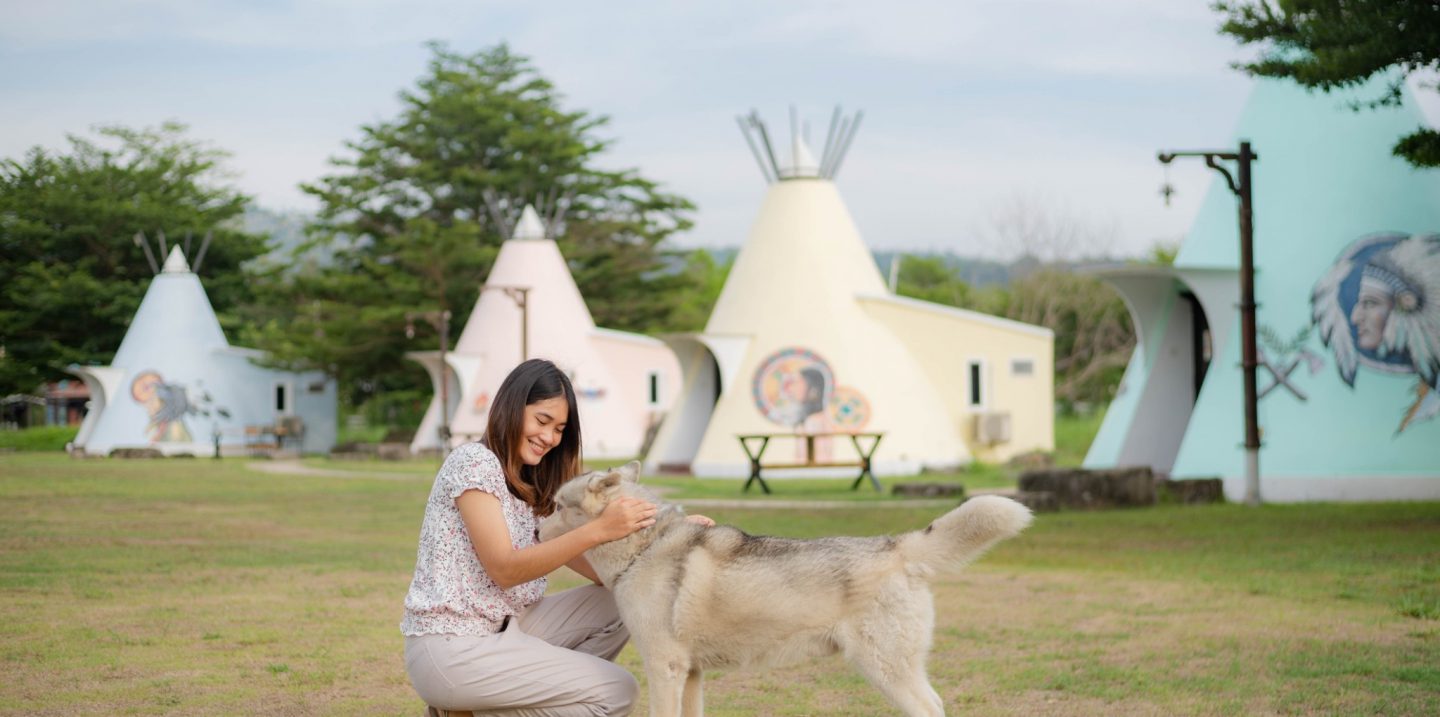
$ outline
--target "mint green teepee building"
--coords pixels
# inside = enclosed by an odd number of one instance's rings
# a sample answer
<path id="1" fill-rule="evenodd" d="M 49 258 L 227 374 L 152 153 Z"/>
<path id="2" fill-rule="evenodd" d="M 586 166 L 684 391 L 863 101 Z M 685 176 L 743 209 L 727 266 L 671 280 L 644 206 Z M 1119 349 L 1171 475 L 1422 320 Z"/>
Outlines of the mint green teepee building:
<path id="1" fill-rule="evenodd" d="M 1440 499 L 1440 171 L 1415 169 L 1390 151 L 1397 139 L 1426 123 L 1408 93 L 1399 107 L 1353 112 L 1348 102 L 1381 94 L 1378 82 L 1344 93 L 1311 93 L 1288 81 L 1258 81 L 1240 120 L 1234 143 L 1249 140 L 1260 159 L 1253 165 L 1255 273 L 1259 359 L 1260 494 L 1266 501 Z M 1236 199 L 1218 174 L 1172 267 L 1130 267 L 1105 271 L 1102 276 L 1123 294 L 1137 327 L 1138 343 L 1118 393 L 1084 462 L 1087 467 L 1147 465 L 1176 479 L 1222 477 L 1228 499 L 1244 496 L 1244 422 L 1238 303 L 1238 228 Z"/>

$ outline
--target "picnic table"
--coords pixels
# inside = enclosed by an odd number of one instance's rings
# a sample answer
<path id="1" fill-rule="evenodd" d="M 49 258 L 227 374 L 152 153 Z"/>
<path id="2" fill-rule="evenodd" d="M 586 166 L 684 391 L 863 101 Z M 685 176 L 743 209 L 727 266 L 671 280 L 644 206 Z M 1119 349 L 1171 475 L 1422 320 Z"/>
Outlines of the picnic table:
<path id="1" fill-rule="evenodd" d="M 766 495 L 772 492 L 762 475 L 764 469 L 778 469 L 832 467 L 857 467 L 861 470 L 850 488 L 857 491 L 863 481 L 868 477 L 875 491 L 880 493 L 881 487 L 872 470 L 872 457 L 884 434 L 878 433 L 820 432 L 816 433 L 779 433 L 738 435 L 739 440 L 750 461 L 750 475 L 741 491 L 747 493 L 752 483 L 758 483 Z M 787 463 L 764 463 L 762 460 L 772 438 L 787 438 L 803 440 L 804 456 L 798 461 Z M 844 460 L 817 457 L 816 438 L 847 437 L 853 444 L 857 458 Z"/>

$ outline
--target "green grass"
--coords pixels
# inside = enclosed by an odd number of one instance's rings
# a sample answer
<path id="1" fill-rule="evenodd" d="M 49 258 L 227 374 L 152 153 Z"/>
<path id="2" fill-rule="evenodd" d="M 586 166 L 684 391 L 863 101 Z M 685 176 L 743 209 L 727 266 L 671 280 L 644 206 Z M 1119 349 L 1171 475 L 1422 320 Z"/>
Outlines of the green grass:
<path id="1" fill-rule="evenodd" d="M 33 451 L 49 451 L 54 452 L 63 451 L 67 443 L 73 440 L 78 432 L 78 426 L 39 426 L 16 430 L 0 430 L 0 450 L 35 452 Z"/>
<path id="2" fill-rule="evenodd" d="M 0 454 L 0 714 L 418 714 L 422 709 L 406 679 L 397 627 L 434 464 L 392 464 L 401 474 L 370 478 L 274 475 L 253 472 L 241 460 L 72 460 L 55 454 Z M 962 574 L 936 581 L 937 627 L 930 668 L 935 686 L 954 713 L 1110 715 L 1353 714 L 1424 715 L 1440 713 L 1440 503 L 1348 505 L 1158 507 L 1144 510 L 1050 514 Z M 710 715 L 895 715 L 876 691 L 835 657 L 779 669 L 718 671 L 707 676 Z M 704 513 L 752 532 L 804 537 L 895 533 L 923 526 L 946 506 L 872 508 L 859 503 L 842 509 L 706 508 Z M 738 485 L 688 479 L 727 498 Z M 632 648 L 620 660 L 637 674 L 642 668 Z M 552 581 L 556 590 L 579 582 L 566 572 Z"/>
<path id="3" fill-rule="evenodd" d="M 1083 459 L 1100 427 L 1106 412 L 1102 409 L 1087 414 L 1061 413 L 1056 416 L 1054 428 L 1056 449 L 1054 457 L 1057 466 L 1080 466 Z"/>

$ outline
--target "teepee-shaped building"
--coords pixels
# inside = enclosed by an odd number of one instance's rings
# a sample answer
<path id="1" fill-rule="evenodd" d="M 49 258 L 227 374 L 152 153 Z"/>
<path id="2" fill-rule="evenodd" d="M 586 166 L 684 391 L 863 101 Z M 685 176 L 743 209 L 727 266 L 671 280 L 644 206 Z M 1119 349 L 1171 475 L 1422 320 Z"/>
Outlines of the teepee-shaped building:
<path id="1" fill-rule="evenodd" d="M 1429 499 L 1440 497 L 1440 172 L 1416 170 L 1390 151 L 1397 139 L 1426 123 L 1406 91 L 1399 106 L 1354 112 L 1346 101 L 1382 95 L 1381 80 L 1346 93 L 1311 93 L 1289 81 L 1258 80 L 1240 119 L 1236 140 L 1249 140 L 1259 157 L 1252 168 L 1258 391 L 1260 496 L 1267 501 Z M 1108 272 L 1105 278 L 1123 294 L 1138 330 L 1137 345 L 1119 390 L 1085 459 L 1086 467 L 1145 465 L 1178 479 L 1220 477 L 1233 501 L 1244 496 L 1244 422 L 1240 338 L 1237 199 L 1217 175 L 1172 267 L 1129 267 Z"/>
<path id="2" fill-rule="evenodd" d="M 152 281 L 110 366 L 71 366 L 68 370 L 82 378 L 91 392 L 91 404 L 72 445 L 74 451 L 104 456 L 118 449 L 154 449 L 165 455 L 212 455 L 218 442 L 221 453 L 246 453 L 262 443 L 301 452 L 320 453 L 330 451 L 336 437 L 336 385 L 321 372 L 300 373 L 271 370 L 255 364 L 262 352 L 229 346 L 198 276 L 192 272 L 180 247 L 174 247 Z"/>
<path id="3" fill-rule="evenodd" d="M 1053 449 L 1053 336 L 1047 329 L 890 294 L 832 179 L 859 118 L 834 126 L 823 158 L 817 162 L 797 132 L 792 149 L 793 165 L 783 168 L 773 161 L 768 138 L 757 118 L 749 120 L 751 146 L 770 185 L 747 241 L 740 250 L 703 333 L 667 337 L 685 372 L 681 393 L 647 457 L 647 469 L 688 471 L 698 476 L 746 476 L 751 466 L 739 435 L 883 433 L 872 462 L 877 474 L 912 474 L 924 468 L 952 468 L 977 458 L 1000 459 L 1025 451 Z M 829 435 L 806 456 L 819 463 L 858 459 L 856 446 L 842 435 Z M 765 463 L 791 462 L 805 450 L 798 439 L 768 450 Z M 806 468 L 799 473 L 838 474 L 846 469 Z"/>
<path id="4" fill-rule="evenodd" d="M 525 358 L 548 358 L 568 374 L 576 390 L 584 455 L 589 458 L 626 458 L 638 456 L 670 403 L 681 373 L 673 355 L 659 339 L 597 327 L 559 249 L 531 206 L 526 206 L 510 239 L 504 242 L 454 350 L 445 353 L 449 426 L 453 444 L 478 439 L 485 433 L 491 398 L 509 372 Z M 440 355 L 438 351 L 406 354 L 429 371 L 436 392 L 410 447 L 415 453 L 440 448 Z"/>

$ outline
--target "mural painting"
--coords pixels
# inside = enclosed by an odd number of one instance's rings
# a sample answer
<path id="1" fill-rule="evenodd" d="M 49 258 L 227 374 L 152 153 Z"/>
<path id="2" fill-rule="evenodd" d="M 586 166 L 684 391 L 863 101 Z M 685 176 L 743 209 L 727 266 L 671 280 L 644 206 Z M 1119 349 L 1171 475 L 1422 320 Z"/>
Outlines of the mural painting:
<path id="1" fill-rule="evenodd" d="M 775 352 L 762 361 L 753 378 L 752 391 L 757 409 L 767 420 L 790 429 L 799 435 L 862 431 L 870 418 L 870 406 L 863 393 L 853 387 L 837 385 L 834 373 L 828 362 L 813 351 L 798 347 L 789 347 Z M 832 450 L 829 437 L 816 439 L 814 460 L 828 461 Z M 797 445 L 797 453 L 804 454 L 804 443 Z"/>
<path id="2" fill-rule="evenodd" d="M 1359 367 L 1390 374 L 1414 374 L 1417 378 L 1414 403 L 1404 408 L 1396 435 L 1415 423 L 1432 419 L 1440 412 L 1440 300 L 1440 234 L 1418 235 L 1379 233 L 1360 238 L 1347 247 L 1325 275 L 1315 285 L 1311 298 L 1313 323 L 1318 327 L 1322 342 L 1333 351 L 1342 380 L 1353 389 Z"/>
<path id="3" fill-rule="evenodd" d="M 212 400 L 208 392 L 201 389 L 197 402 L 192 402 L 186 387 L 182 384 L 165 382 L 158 372 L 150 370 L 139 373 L 131 384 L 131 397 L 144 407 L 149 417 L 145 430 L 148 439 L 151 443 L 172 442 L 182 443 L 193 442 L 193 436 L 183 420 L 188 415 L 211 416 L 210 404 Z M 225 408 L 214 408 L 215 414 L 227 420 L 231 414 Z"/>

